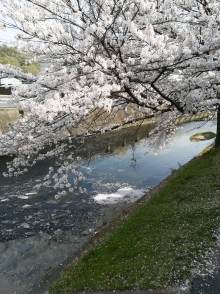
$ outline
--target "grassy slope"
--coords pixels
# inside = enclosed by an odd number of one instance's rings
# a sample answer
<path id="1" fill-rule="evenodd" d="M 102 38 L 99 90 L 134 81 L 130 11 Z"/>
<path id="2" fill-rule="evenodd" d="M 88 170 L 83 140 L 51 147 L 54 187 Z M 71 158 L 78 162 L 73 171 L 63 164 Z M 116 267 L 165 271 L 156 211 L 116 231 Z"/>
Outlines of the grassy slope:
<path id="1" fill-rule="evenodd" d="M 212 150 L 197 160 L 184 167 L 170 180 L 166 186 L 160 189 L 158 193 L 153 196 L 149 202 L 142 205 L 127 219 L 119 223 L 105 238 L 101 245 L 97 245 L 80 259 L 79 262 L 66 269 L 61 278 L 51 290 L 50 293 L 70 292 L 88 290 L 108 290 L 117 289 L 122 290 L 135 288 L 144 289 L 163 287 L 176 283 L 189 277 L 193 269 L 204 264 L 208 250 L 216 244 L 215 231 L 219 227 L 220 207 L 219 203 L 220 187 L 220 150 L 216 151 Z"/>

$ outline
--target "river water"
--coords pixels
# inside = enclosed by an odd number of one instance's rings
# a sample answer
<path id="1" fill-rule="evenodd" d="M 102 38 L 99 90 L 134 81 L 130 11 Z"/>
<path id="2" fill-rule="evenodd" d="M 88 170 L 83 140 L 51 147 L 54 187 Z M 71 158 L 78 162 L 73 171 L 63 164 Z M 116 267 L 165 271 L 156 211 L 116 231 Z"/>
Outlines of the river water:
<path id="1" fill-rule="evenodd" d="M 178 128 L 172 147 L 162 150 L 156 156 L 153 150 L 146 153 L 149 140 L 148 136 L 151 126 L 147 125 L 143 126 L 137 131 L 136 127 L 102 135 L 92 139 L 88 139 L 80 150 L 79 154 L 81 158 L 79 170 L 85 174 L 86 178 L 81 184 L 81 188 L 86 188 L 87 192 L 81 193 L 77 190 L 58 199 L 55 199 L 56 190 L 49 186 L 37 191 L 33 188 L 47 172 L 47 168 L 52 165 L 57 166 L 60 162 L 56 159 L 51 159 L 39 164 L 27 174 L 21 177 L 7 179 L 0 175 L 0 226 L 1 230 L 0 237 L 0 242 L 27 237 L 43 232 L 51 234 L 58 229 L 67 230 L 72 230 L 76 235 L 83 230 L 83 225 L 90 215 L 102 205 L 114 203 L 118 201 L 134 201 L 150 188 L 158 184 L 171 173 L 173 169 L 178 169 L 179 166 L 185 164 L 207 146 L 211 144 L 213 140 L 198 142 L 190 142 L 189 137 L 198 131 L 192 128 L 198 126 L 202 122 L 190 122 Z M 216 125 L 212 123 L 206 123 L 199 131 L 214 131 L 215 133 Z M 8 159 L 0 157 L 0 173 L 2 174 L 5 170 L 5 164 Z M 71 173 L 68 177 L 72 178 Z"/>

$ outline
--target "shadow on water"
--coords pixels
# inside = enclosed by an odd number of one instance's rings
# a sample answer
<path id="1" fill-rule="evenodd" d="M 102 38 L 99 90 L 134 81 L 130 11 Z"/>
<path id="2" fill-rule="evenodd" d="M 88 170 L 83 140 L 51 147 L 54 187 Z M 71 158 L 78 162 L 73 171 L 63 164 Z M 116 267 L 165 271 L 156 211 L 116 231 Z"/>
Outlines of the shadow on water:
<path id="1" fill-rule="evenodd" d="M 88 193 L 81 193 L 77 190 L 62 197 L 56 200 L 55 197 L 56 191 L 50 186 L 44 187 L 38 191 L 33 188 L 46 174 L 50 166 L 59 166 L 59 160 L 55 158 L 49 159 L 39 163 L 25 175 L 17 178 L 5 178 L 1 175 L 6 169 L 6 162 L 11 158 L 0 157 L 0 202 L 1 206 L 0 221 L 0 242 L 7 240 L 21 238 L 37 234 L 39 232 L 45 232 L 51 234 L 57 229 L 68 230 L 72 230 L 73 234 L 77 234 L 83 230 L 83 225 L 89 214 L 91 215 L 101 205 L 94 201 L 93 197 L 100 193 L 110 194 L 121 188 L 131 187 L 135 189 L 145 189 L 150 186 L 154 186 L 161 182 L 164 178 L 170 174 L 172 169 L 177 169 L 180 164 L 184 164 L 213 141 L 190 143 L 189 136 L 195 131 L 189 131 L 192 126 L 196 126 L 199 123 L 189 123 L 184 125 L 184 128 L 180 127 L 176 135 L 173 146 L 160 152 L 158 156 L 155 156 L 154 152 L 150 152 L 146 155 L 148 140 L 148 135 L 153 125 L 144 125 L 138 129 L 133 127 L 93 137 L 87 138 L 77 151 L 76 156 L 81 156 L 80 166 L 78 170 L 83 172 L 87 179 L 81 183 L 82 188 L 86 188 Z M 215 130 L 215 126 L 213 125 L 207 129 L 210 130 Z M 69 174 L 69 178 L 72 179 L 74 175 Z M 207 130 L 206 125 L 202 130 Z"/>

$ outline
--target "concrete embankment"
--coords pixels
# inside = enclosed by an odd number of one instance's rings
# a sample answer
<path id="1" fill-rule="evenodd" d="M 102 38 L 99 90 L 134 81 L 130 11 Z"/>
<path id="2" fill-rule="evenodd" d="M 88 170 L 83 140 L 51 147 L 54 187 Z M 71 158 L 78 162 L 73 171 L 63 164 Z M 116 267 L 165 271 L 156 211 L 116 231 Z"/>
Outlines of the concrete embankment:
<path id="1" fill-rule="evenodd" d="M 9 130 L 10 124 L 12 124 L 21 117 L 20 116 L 18 109 L 19 108 L 0 108 L 0 132 L 5 133 Z"/>
<path id="2" fill-rule="evenodd" d="M 154 119 L 145 118 L 146 114 L 142 111 L 139 111 L 137 107 L 128 107 L 127 111 L 122 110 L 112 111 L 109 115 L 109 113 L 102 109 L 97 109 L 90 112 L 87 116 L 76 128 L 68 129 L 66 132 L 67 136 L 69 134 L 73 135 L 76 134 L 81 134 L 85 129 L 92 133 L 101 131 L 101 129 L 112 129 L 117 128 L 123 125 L 127 125 L 125 127 L 134 126 L 135 121 L 140 121 L 144 120 L 145 122 L 150 123 L 154 122 Z M 2 133 L 6 133 L 12 123 L 22 117 L 20 116 L 18 108 L 0 108 L 0 130 Z M 133 121 L 131 117 L 136 117 Z"/>
<path id="3" fill-rule="evenodd" d="M 110 114 L 103 109 L 95 110 L 90 113 L 85 120 L 80 123 L 75 129 L 67 130 L 66 135 L 71 134 L 71 135 L 83 133 L 81 132 L 86 129 L 90 132 L 96 132 L 102 129 L 120 129 L 126 127 L 134 126 L 136 124 L 151 124 L 156 122 L 160 117 L 160 115 L 156 117 L 152 118 L 146 118 L 146 114 L 142 111 L 139 111 L 137 107 L 128 107 L 126 113 L 124 110 L 114 111 Z M 21 117 L 19 113 L 18 108 L 0 108 L 0 132 L 5 133 L 8 131 L 13 122 L 17 120 Z M 177 124 L 179 124 L 194 121 L 202 120 L 208 117 L 207 111 L 190 116 L 183 116 L 177 119 Z M 136 118 L 132 121 L 130 117 L 134 117 Z"/>

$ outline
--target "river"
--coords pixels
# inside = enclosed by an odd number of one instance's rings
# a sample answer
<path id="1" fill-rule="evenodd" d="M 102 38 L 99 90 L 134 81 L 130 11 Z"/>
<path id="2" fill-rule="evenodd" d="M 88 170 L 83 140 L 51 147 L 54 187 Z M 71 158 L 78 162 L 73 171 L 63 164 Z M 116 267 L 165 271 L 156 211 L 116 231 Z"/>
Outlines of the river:
<path id="1" fill-rule="evenodd" d="M 55 199 L 56 192 L 51 186 L 45 187 L 38 191 L 32 188 L 47 173 L 47 168 L 52 165 L 57 166 L 60 162 L 56 159 L 51 159 L 39 164 L 27 174 L 21 177 L 7 179 L 0 175 L 0 201 L 1 205 L 0 224 L 1 231 L 0 236 L 0 242 L 32 236 L 40 232 L 51 234 L 59 229 L 66 230 L 72 230 L 73 234 L 79 234 L 84 228 L 84 224 L 89 215 L 95 217 L 94 212 L 102 205 L 116 203 L 119 201 L 134 201 L 150 188 L 158 184 L 171 173 L 173 169 L 178 169 L 179 166 L 185 164 L 207 146 L 213 142 L 213 140 L 198 142 L 190 142 L 189 137 L 199 130 L 189 130 L 197 126 L 202 122 L 191 122 L 179 127 L 176 134 L 173 144 L 170 148 L 162 150 L 156 155 L 152 149 L 147 154 L 148 134 L 151 127 L 148 125 L 141 127 L 138 131 L 134 128 L 125 129 L 121 131 L 117 131 L 90 139 L 82 147 L 80 151 L 81 160 L 79 170 L 85 174 L 86 178 L 81 184 L 81 187 L 87 189 L 87 193 L 81 193 L 77 190 L 58 199 Z M 216 125 L 212 123 L 207 123 L 198 131 L 215 131 Z M 0 157 L 0 174 L 5 170 L 5 162 L 9 159 Z M 69 178 L 73 177 L 70 173 Z"/>

